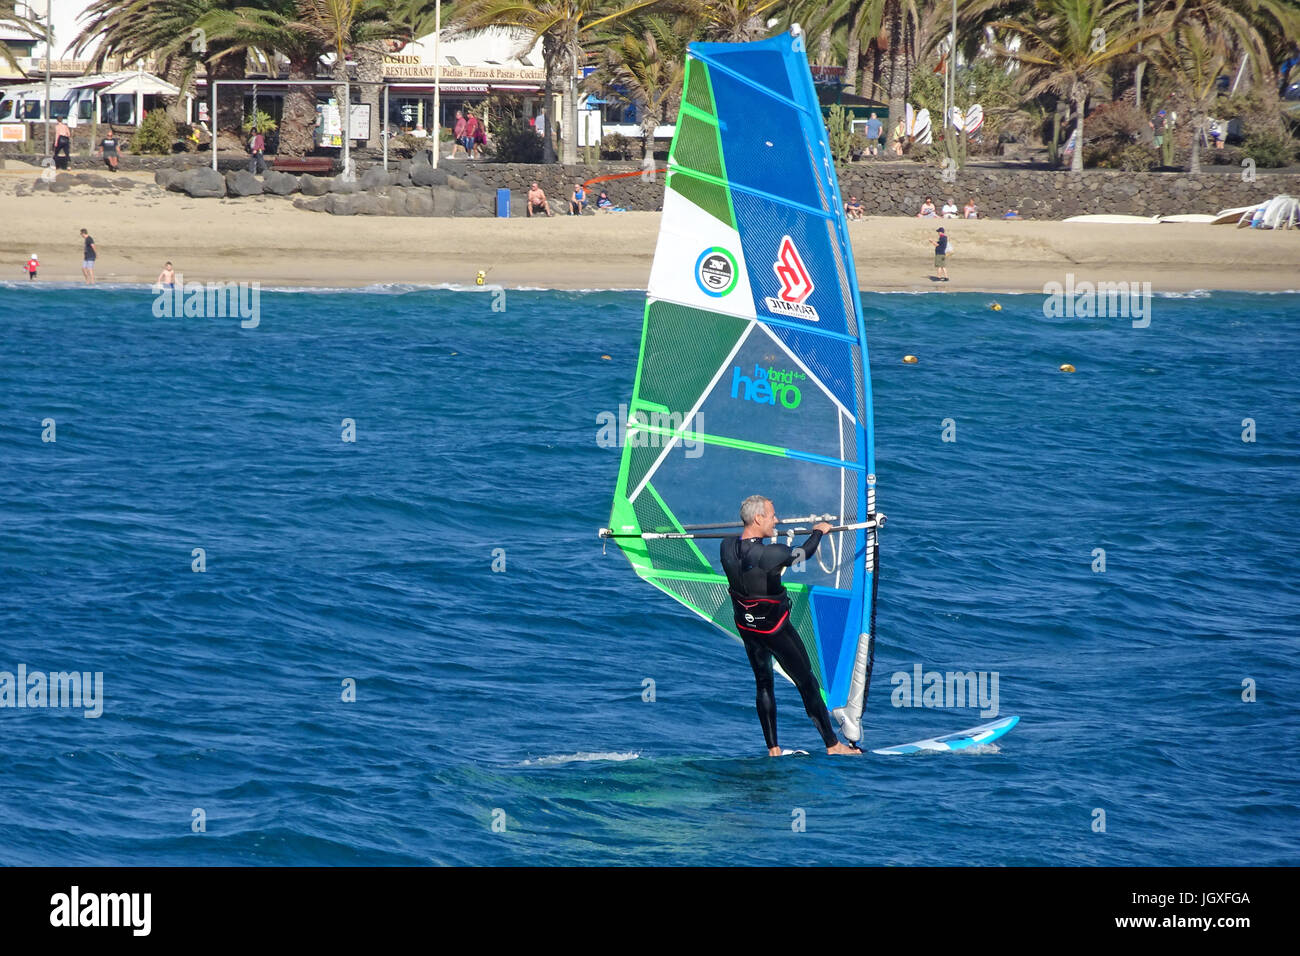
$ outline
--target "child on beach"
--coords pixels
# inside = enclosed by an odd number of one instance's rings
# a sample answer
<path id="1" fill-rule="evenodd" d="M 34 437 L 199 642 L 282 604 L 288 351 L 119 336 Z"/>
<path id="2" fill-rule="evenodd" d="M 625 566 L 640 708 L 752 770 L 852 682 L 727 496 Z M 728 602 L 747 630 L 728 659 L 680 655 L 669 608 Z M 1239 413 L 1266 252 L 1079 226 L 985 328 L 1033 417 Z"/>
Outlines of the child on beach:
<path id="1" fill-rule="evenodd" d="M 39 267 L 38 258 L 36 253 L 32 253 L 31 257 L 26 263 L 24 267 L 27 272 L 29 277 L 29 281 L 35 279 L 37 275 L 37 271 Z"/>
<path id="2" fill-rule="evenodd" d="M 157 280 L 157 285 L 163 288 L 174 288 L 175 284 L 175 274 L 172 263 L 167 261 Z"/>

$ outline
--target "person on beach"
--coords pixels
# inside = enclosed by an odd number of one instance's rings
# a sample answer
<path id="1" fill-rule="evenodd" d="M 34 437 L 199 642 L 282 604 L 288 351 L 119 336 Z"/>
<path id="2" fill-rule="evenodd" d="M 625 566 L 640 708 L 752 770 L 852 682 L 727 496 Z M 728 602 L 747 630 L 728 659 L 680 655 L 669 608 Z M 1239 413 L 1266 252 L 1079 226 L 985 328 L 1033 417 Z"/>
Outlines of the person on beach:
<path id="1" fill-rule="evenodd" d="M 79 231 L 83 241 L 83 252 L 82 271 L 86 284 L 95 284 L 94 268 L 97 255 L 97 250 L 94 239 L 90 237 L 87 230 L 83 228 Z"/>
<path id="2" fill-rule="evenodd" d="M 1008 208 L 1002 217 L 1005 220 L 1018 220 L 1022 218 L 1017 208 Z"/>
<path id="3" fill-rule="evenodd" d="M 26 263 L 24 267 L 29 277 L 29 281 L 33 280 L 36 278 L 39 265 L 37 253 L 33 253 Z"/>
<path id="4" fill-rule="evenodd" d="M 856 221 L 863 219 L 864 209 L 861 202 L 856 195 L 851 195 L 849 200 L 845 205 L 845 211 L 848 219 Z"/>
<path id="5" fill-rule="evenodd" d="M 573 193 L 569 200 L 570 215 L 580 216 L 585 210 L 587 199 L 586 194 L 581 184 L 575 184 Z"/>
<path id="6" fill-rule="evenodd" d="M 907 138 L 904 121 L 900 119 L 895 128 L 893 134 L 893 145 L 892 149 L 895 155 L 900 156 L 904 155 L 904 144 Z"/>
<path id="7" fill-rule="evenodd" d="M 934 262 L 938 279 L 945 282 L 949 280 L 946 268 L 946 256 L 948 249 L 948 238 L 944 228 L 940 227 L 936 230 L 939 238 L 930 241 L 935 248 Z"/>
<path id="8" fill-rule="evenodd" d="M 266 166 L 264 161 L 265 139 L 260 130 L 254 128 L 248 142 L 248 151 L 250 156 L 248 170 L 251 173 L 257 174 L 265 172 Z"/>
<path id="9" fill-rule="evenodd" d="M 157 280 L 157 285 L 163 288 L 175 288 L 175 274 L 172 263 L 167 261 Z"/>
<path id="10" fill-rule="evenodd" d="M 772 658 L 795 683 L 808 714 L 820 732 L 828 754 L 861 754 L 859 748 L 842 743 L 835 733 L 803 642 L 790 621 L 791 603 L 781 576 L 790 565 L 814 555 L 823 535 L 831 530 L 831 525 L 820 521 L 801 545 L 793 550 L 781 543 L 764 544 L 764 539 L 775 538 L 777 521 L 772 501 L 760 495 L 752 495 L 741 502 L 740 515 L 744 528 L 739 536 L 728 536 L 721 541 L 720 556 L 728 581 L 735 621 L 755 677 L 757 711 L 770 757 L 783 754 L 778 742 Z"/>
<path id="11" fill-rule="evenodd" d="M 479 132 L 479 120 L 471 113 L 467 112 L 465 120 L 464 134 L 462 140 L 462 144 L 466 152 L 467 159 L 473 159 Z"/>
<path id="12" fill-rule="evenodd" d="M 453 146 L 451 155 L 447 158 L 454 159 L 458 149 L 465 153 L 465 148 L 464 143 L 466 122 L 462 110 L 457 110 L 455 114 L 456 118 L 453 130 Z M 466 151 L 466 159 L 469 155 Z"/>
<path id="13" fill-rule="evenodd" d="M 949 219 L 953 219 L 957 218 L 958 208 L 952 198 L 949 198 L 942 208 L 942 218 Z"/>
<path id="14" fill-rule="evenodd" d="M 487 140 L 486 127 L 481 123 L 479 123 L 474 134 L 474 149 L 475 153 L 474 158 L 481 159 L 483 158 Z"/>
<path id="15" fill-rule="evenodd" d="M 963 207 L 963 219 L 978 219 L 978 212 L 976 204 L 973 198 Z"/>
<path id="16" fill-rule="evenodd" d="M 55 141 L 53 156 L 56 169 L 66 170 L 69 168 L 70 160 L 71 129 L 64 120 L 60 119 L 56 124 L 54 133 Z"/>
<path id="17" fill-rule="evenodd" d="M 602 190 L 599 194 L 596 201 L 596 206 L 598 210 L 609 212 L 614 210 L 615 208 L 606 191 Z"/>
<path id="18" fill-rule="evenodd" d="M 917 215 L 918 218 L 933 218 L 937 217 L 934 202 L 932 198 L 927 196 L 922 205 L 920 211 Z"/>
<path id="19" fill-rule="evenodd" d="M 119 155 L 119 144 L 113 129 L 110 125 L 107 136 L 103 138 L 94 154 L 102 157 L 107 167 L 112 171 L 118 171 Z"/>
<path id="20" fill-rule="evenodd" d="M 866 125 L 866 136 L 869 156 L 878 156 L 880 148 L 880 138 L 883 131 L 882 123 L 878 118 L 876 113 L 872 111 Z"/>
<path id="21" fill-rule="evenodd" d="M 544 212 L 547 217 L 552 216 L 547 198 L 544 192 L 537 181 L 533 181 L 527 196 L 526 209 L 526 217 L 533 217 L 536 213 Z"/>

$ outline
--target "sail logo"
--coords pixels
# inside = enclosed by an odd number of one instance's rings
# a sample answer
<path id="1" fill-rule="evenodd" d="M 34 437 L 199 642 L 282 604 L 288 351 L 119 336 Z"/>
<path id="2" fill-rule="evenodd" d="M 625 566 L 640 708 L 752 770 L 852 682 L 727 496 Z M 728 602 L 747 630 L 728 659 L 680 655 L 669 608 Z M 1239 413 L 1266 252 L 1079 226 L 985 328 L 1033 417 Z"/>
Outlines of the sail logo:
<path id="1" fill-rule="evenodd" d="M 773 269 L 782 286 L 777 297 L 765 296 L 765 303 L 768 309 L 775 314 L 819 321 L 819 316 L 814 307 L 805 302 L 814 290 L 815 285 L 791 237 L 787 234 L 782 240 Z"/>
<path id="2" fill-rule="evenodd" d="M 805 373 L 788 370 L 778 370 L 773 367 L 766 368 L 755 365 L 753 377 L 743 375 L 740 366 L 734 366 L 733 371 L 731 397 L 775 406 L 779 401 L 782 407 L 789 409 L 797 408 L 801 402 L 801 390 L 794 382 L 807 379 Z"/>
<path id="3" fill-rule="evenodd" d="M 721 247 L 712 247 L 702 252 L 696 261 L 695 274 L 698 287 L 708 296 L 718 298 L 725 296 L 733 290 L 738 282 L 739 272 L 735 258 L 729 251 Z"/>

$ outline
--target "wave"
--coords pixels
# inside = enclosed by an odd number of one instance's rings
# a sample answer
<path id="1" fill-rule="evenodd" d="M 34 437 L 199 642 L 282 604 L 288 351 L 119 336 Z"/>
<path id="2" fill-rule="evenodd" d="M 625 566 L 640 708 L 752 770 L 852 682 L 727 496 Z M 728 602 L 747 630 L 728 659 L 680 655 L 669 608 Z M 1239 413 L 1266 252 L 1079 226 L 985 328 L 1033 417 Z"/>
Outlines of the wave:
<path id="1" fill-rule="evenodd" d="M 555 766 L 578 762 L 587 762 L 610 761 L 617 762 L 638 759 L 641 755 L 637 752 L 579 752 L 574 754 L 560 755 L 552 755 L 523 761 L 519 766 Z"/>

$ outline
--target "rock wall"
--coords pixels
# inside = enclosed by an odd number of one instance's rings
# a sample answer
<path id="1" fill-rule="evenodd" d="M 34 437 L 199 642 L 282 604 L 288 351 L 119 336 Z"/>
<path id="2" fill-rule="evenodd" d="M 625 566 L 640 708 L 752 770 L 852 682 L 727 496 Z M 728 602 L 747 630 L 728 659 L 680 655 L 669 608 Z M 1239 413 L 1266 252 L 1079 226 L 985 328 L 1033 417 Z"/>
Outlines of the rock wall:
<path id="1" fill-rule="evenodd" d="M 947 182 L 938 168 L 909 162 L 855 163 L 837 170 L 843 196 L 858 194 L 868 215 L 916 215 L 928 195 L 940 206 L 951 197 L 960 208 L 973 197 L 981 216 L 1001 216 L 1007 209 L 1016 208 L 1024 218 L 1057 219 L 1088 213 L 1159 215 L 1215 213 L 1224 208 L 1246 205 L 1282 193 L 1300 196 L 1300 174 L 1257 171 L 1255 182 L 1243 182 L 1241 169 L 1209 170 L 1195 177 L 1185 173 L 1133 173 L 1097 170 L 1075 173 L 1046 170 L 967 167 L 955 173 L 954 182 Z M 575 183 L 606 175 L 639 170 L 638 164 L 610 163 L 591 166 L 538 166 L 478 163 L 475 170 L 491 188 L 503 187 L 522 192 L 536 179 L 561 210 Z M 615 179 L 589 187 L 593 194 L 604 187 L 616 205 L 643 211 L 661 208 L 663 179 L 661 174 L 652 182 L 637 176 Z"/>
<path id="2" fill-rule="evenodd" d="M 1200 175 L 1092 170 L 1076 173 L 1051 170 L 970 166 L 957 171 L 949 183 L 939 168 L 907 161 L 855 163 L 838 170 L 842 193 L 859 195 L 868 215 L 915 216 L 927 195 L 940 207 L 949 197 L 960 207 L 973 198 L 982 217 L 998 217 L 1012 207 L 1030 219 L 1059 219 L 1087 213 L 1158 215 L 1217 212 L 1221 209 L 1251 204 L 1281 193 L 1300 196 L 1300 173 L 1257 170 L 1255 182 L 1243 182 L 1241 169 L 1211 166 Z M 423 198 L 404 197 L 401 203 L 355 201 L 307 205 L 320 211 L 388 215 L 494 214 L 497 188 L 511 189 L 511 216 L 524 214 L 524 198 L 533 180 L 545 189 L 555 215 L 564 214 L 574 185 L 602 177 L 614 177 L 587 187 L 592 199 L 603 188 L 617 206 L 635 210 L 661 209 L 664 176 L 642 177 L 638 162 L 605 162 L 588 166 L 501 164 L 443 160 L 438 170 L 430 169 L 425 152 L 402 162 L 392 157 L 386 175 L 373 152 L 355 151 L 359 188 L 385 199 L 385 189 L 413 187 L 475 192 L 476 202 L 435 199 L 432 213 Z M 219 165 L 226 174 L 224 187 L 216 182 L 219 175 L 201 172 L 211 162 L 208 152 L 164 157 L 124 155 L 122 168 L 158 170 L 159 184 L 178 190 L 170 178 L 178 175 L 203 186 L 192 194 L 212 195 L 303 192 L 311 197 L 350 190 L 330 177 L 270 175 L 265 185 L 237 172 L 246 168 L 247 158 L 224 153 Z M 103 168 L 97 163 L 74 156 L 73 168 Z M 27 161 L 39 164 L 39 156 L 20 156 Z"/>

